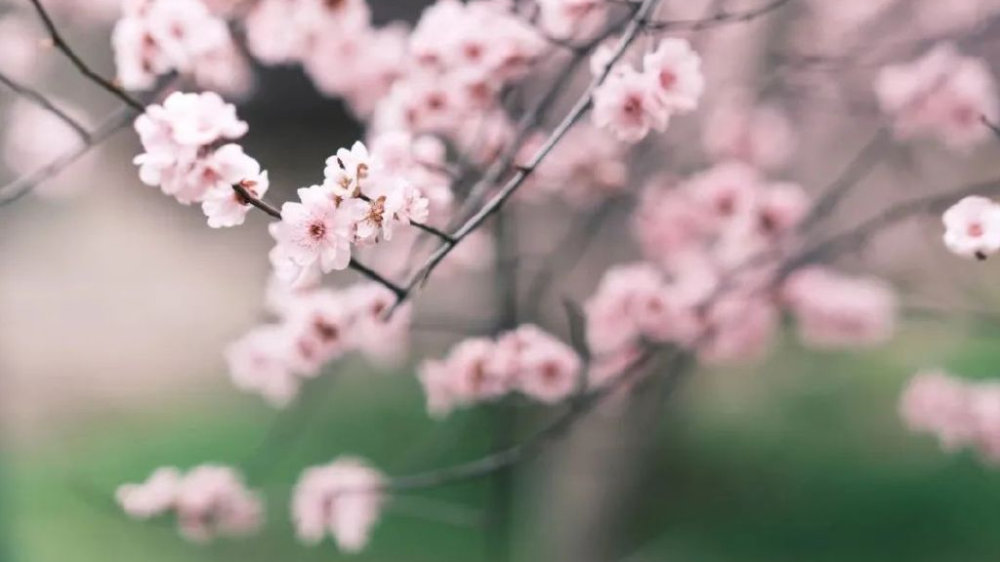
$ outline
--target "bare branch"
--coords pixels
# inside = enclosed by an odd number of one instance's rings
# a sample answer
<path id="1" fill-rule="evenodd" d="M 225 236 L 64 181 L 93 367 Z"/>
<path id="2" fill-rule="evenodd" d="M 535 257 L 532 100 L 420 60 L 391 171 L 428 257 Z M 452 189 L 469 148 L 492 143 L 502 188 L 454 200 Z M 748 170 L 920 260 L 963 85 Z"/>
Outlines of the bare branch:
<path id="1" fill-rule="evenodd" d="M 911 217 L 927 213 L 940 212 L 959 199 L 971 195 L 996 194 L 1000 193 L 1000 177 L 985 182 L 967 186 L 941 194 L 910 199 L 894 206 L 863 222 L 851 230 L 832 237 L 813 246 L 788 260 L 782 269 L 782 273 L 779 278 L 804 265 L 815 262 L 821 259 L 830 260 L 857 248 L 872 236 Z"/>
<path id="2" fill-rule="evenodd" d="M 56 116 L 72 129 L 86 143 L 91 142 L 90 134 L 82 124 L 58 107 L 42 94 L 35 90 L 17 82 L 0 72 L 0 82 L 18 95 L 23 97 Z"/>
<path id="3" fill-rule="evenodd" d="M 94 148 L 128 125 L 131 121 L 132 111 L 128 108 L 123 108 L 110 116 L 96 129 L 92 132 L 88 133 L 89 141 L 71 150 L 37 171 L 33 173 L 19 178 L 10 183 L 0 187 L 0 207 L 13 203 L 29 193 L 33 188 L 56 175 L 64 169 L 78 160 Z"/>
<path id="4" fill-rule="evenodd" d="M 71 47 L 58 30 L 51 17 L 39 0 L 30 0 L 48 32 L 54 46 L 63 53 L 76 68 L 87 78 L 122 101 L 131 108 L 140 112 L 144 111 L 145 107 L 142 103 L 134 98 L 110 81 L 93 71 Z"/>

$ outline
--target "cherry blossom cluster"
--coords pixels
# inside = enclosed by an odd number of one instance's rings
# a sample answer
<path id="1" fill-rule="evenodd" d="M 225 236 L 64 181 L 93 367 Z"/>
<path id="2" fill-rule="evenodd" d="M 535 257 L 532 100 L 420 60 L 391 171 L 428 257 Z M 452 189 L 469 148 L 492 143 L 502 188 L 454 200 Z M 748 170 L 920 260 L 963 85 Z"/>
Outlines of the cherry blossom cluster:
<path id="1" fill-rule="evenodd" d="M 158 77 L 174 72 L 191 77 L 202 87 L 235 95 L 245 94 L 252 84 L 249 68 L 236 46 L 225 20 L 213 14 L 203 0 L 124 0 L 123 12 L 114 29 L 112 36 L 118 79 L 123 87 L 130 90 L 149 90 L 155 85 Z"/>
<path id="2" fill-rule="evenodd" d="M 809 210 L 809 201 L 801 188 L 789 183 L 767 183 L 752 167 L 727 161 L 675 185 L 652 184 L 641 199 L 634 216 L 635 233 L 648 261 L 609 269 L 585 306 L 588 345 L 598 365 L 603 361 L 614 365 L 635 354 L 643 342 L 666 343 L 696 350 L 702 360 L 710 363 L 754 359 L 767 351 L 779 325 L 780 312 L 784 307 L 796 318 L 801 340 L 812 347 L 833 348 L 865 346 L 885 342 L 894 331 L 895 297 L 889 285 L 875 279 L 851 277 L 817 265 L 782 275 L 781 261 L 797 243 L 797 230 Z"/>
<path id="3" fill-rule="evenodd" d="M 318 544 L 328 534 L 332 536 L 341 550 L 350 553 L 358 552 L 367 545 L 372 529 L 378 520 L 386 499 L 382 491 L 385 480 L 382 474 L 360 459 L 353 457 L 341 457 L 327 465 L 311 467 L 303 471 L 293 491 L 291 511 L 299 540 L 311 544 Z"/>
<path id="4" fill-rule="evenodd" d="M 405 26 L 396 24 L 380 28 L 373 27 L 369 8 L 365 0 L 262 0 L 254 4 L 245 21 L 247 45 L 250 52 L 257 60 L 269 65 L 301 64 L 319 91 L 328 96 L 343 98 L 358 116 L 367 117 L 373 109 L 375 101 L 381 98 L 405 69 L 408 32 Z"/>
<path id="5" fill-rule="evenodd" d="M 918 373 L 909 382 L 900 399 L 900 415 L 910 430 L 934 435 L 945 450 L 954 451 L 964 447 L 970 447 L 976 450 L 989 462 L 1000 463 L 1000 384 L 993 382 L 975 382 L 965 381 L 941 370 L 931 370 Z"/>
<path id="6" fill-rule="evenodd" d="M 229 142 L 243 136 L 248 131 L 248 125 L 237 117 L 235 107 L 213 92 L 197 93 L 174 92 L 161 105 L 153 104 L 134 123 L 145 152 L 134 159 L 142 182 L 151 186 L 159 186 L 165 194 L 175 197 L 180 204 L 200 203 L 211 227 L 227 227 L 242 224 L 251 205 L 232 186 L 239 185 L 258 199 L 269 188 L 269 177 L 256 160 L 245 154 L 240 145 Z"/>
<path id="7" fill-rule="evenodd" d="M 961 200 L 945 211 L 942 217 L 945 228 L 944 243 L 950 251 L 960 256 L 982 260 L 1000 250 L 1000 205 L 987 198 L 979 196 L 969 196 Z"/>
<path id="8" fill-rule="evenodd" d="M 458 343 L 443 360 L 426 360 L 419 368 L 419 377 L 425 391 L 429 413 L 435 417 L 444 417 L 457 407 L 466 407 L 477 403 L 497 400 L 514 391 L 539 402 L 551 404 L 564 400 L 580 387 L 583 362 L 574 350 L 550 334 L 533 325 L 523 325 L 515 330 L 502 334 L 497 338 L 471 338 Z"/>
<path id="9" fill-rule="evenodd" d="M 666 130 L 672 116 L 691 112 L 698 106 L 705 84 L 700 57 L 685 39 L 667 38 L 660 41 L 655 50 L 642 57 L 641 71 L 626 57 L 613 65 L 606 79 L 593 94 L 593 122 L 597 127 L 611 131 L 620 141 L 635 143 L 646 137 L 651 130 L 662 132 Z M 591 67 L 595 73 L 604 72 L 612 57 L 612 47 L 603 44 L 592 56 Z"/>
<path id="10" fill-rule="evenodd" d="M 327 160 L 323 184 L 298 189 L 299 201 L 285 202 L 281 208 L 281 221 L 270 224 L 270 231 L 276 242 L 270 258 L 278 277 L 294 285 L 302 285 L 320 274 L 347 268 L 351 261 L 353 246 L 371 246 L 382 240 L 391 240 L 397 226 L 426 221 L 429 215 L 430 201 L 407 179 L 385 168 L 378 154 L 370 154 L 364 144 L 357 142 L 350 149 L 342 148 Z"/>
<path id="11" fill-rule="evenodd" d="M 489 157 L 511 132 L 508 117 L 498 106 L 498 94 L 503 85 L 524 75 L 544 51 L 545 41 L 534 28 L 512 11 L 508 3 L 498 0 L 476 0 L 466 3 L 455 0 L 440 0 L 424 10 L 409 39 L 407 72 L 393 85 L 388 95 L 378 104 L 373 119 L 374 130 L 398 129 L 446 134 L 459 144 L 469 156 Z"/>
<path id="12" fill-rule="evenodd" d="M 218 536 L 243 536 L 257 531 L 264 521 L 264 506 L 260 496 L 247 488 L 238 472 L 230 467 L 218 465 L 202 465 L 183 473 L 172 467 L 158 468 L 144 483 L 121 485 L 116 492 L 116 499 L 124 511 L 133 518 L 146 519 L 174 512 L 181 534 L 189 540 L 203 542 Z"/>
<path id="13" fill-rule="evenodd" d="M 386 320 L 383 315 L 395 301 L 395 296 L 383 286 L 373 282 L 353 285 L 341 290 L 320 288 L 305 290 L 289 290 L 280 282 L 274 284 L 270 293 L 270 308 L 278 317 L 278 322 L 257 327 L 229 346 L 225 354 L 231 378 L 240 389 L 262 395 L 271 404 L 279 407 L 287 405 L 297 394 L 303 381 L 318 376 L 325 364 L 354 350 L 377 362 L 394 363 L 401 359 L 407 351 L 410 316 L 408 307 L 403 307 Z"/>
<path id="14" fill-rule="evenodd" d="M 1000 103 L 994 79 L 986 62 L 981 59 L 963 56 L 953 44 L 945 43 L 938 45 L 913 62 L 885 67 L 880 71 L 875 87 L 881 107 L 892 119 L 896 135 L 901 138 L 936 137 L 952 148 L 966 149 L 989 138 L 992 132 L 982 123 L 983 118 L 993 121 L 1000 115 Z"/>

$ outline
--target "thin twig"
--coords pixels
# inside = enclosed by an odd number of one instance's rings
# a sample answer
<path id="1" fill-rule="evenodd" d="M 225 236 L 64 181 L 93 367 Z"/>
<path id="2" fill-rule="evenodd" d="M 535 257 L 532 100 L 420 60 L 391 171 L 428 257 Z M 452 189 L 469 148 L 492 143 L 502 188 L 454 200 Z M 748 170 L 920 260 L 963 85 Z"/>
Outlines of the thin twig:
<path id="1" fill-rule="evenodd" d="M 939 212 L 956 201 L 966 196 L 981 194 L 1000 194 L 1000 178 L 967 186 L 941 194 L 914 198 L 896 205 L 861 223 L 851 230 L 829 238 L 791 257 L 782 268 L 782 274 L 779 278 L 802 266 L 822 259 L 831 260 L 846 252 L 853 250 L 872 236 L 885 229 L 913 216 L 931 212 Z"/>
<path id="2" fill-rule="evenodd" d="M 54 115 L 61 120 L 68 126 L 87 144 L 91 141 L 90 134 L 82 124 L 58 107 L 50 100 L 38 91 L 17 82 L 0 72 L 0 82 L 18 95 L 25 98 Z"/>
<path id="3" fill-rule="evenodd" d="M 72 149 L 35 172 L 19 178 L 10 183 L 0 187 L 0 207 L 13 203 L 29 193 L 33 188 L 56 175 L 64 169 L 78 160 L 115 133 L 127 126 L 131 122 L 132 111 L 127 108 L 123 108 L 110 116 L 96 129 L 89 133 L 90 141 Z"/>
<path id="4" fill-rule="evenodd" d="M 888 126 L 881 126 L 870 141 L 862 148 L 841 173 L 827 188 L 823 190 L 818 200 L 802 224 L 803 229 L 810 228 L 830 215 L 835 209 L 850 193 L 875 167 L 881 160 L 886 150 L 890 146 L 891 134 Z"/>
<path id="5" fill-rule="evenodd" d="M 143 112 L 145 107 L 141 102 L 131 96 L 113 83 L 92 70 L 73 49 L 58 30 L 50 15 L 39 0 L 30 0 L 48 32 L 54 46 L 63 53 L 78 70 L 87 78 L 122 101 L 136 111 Z"/>

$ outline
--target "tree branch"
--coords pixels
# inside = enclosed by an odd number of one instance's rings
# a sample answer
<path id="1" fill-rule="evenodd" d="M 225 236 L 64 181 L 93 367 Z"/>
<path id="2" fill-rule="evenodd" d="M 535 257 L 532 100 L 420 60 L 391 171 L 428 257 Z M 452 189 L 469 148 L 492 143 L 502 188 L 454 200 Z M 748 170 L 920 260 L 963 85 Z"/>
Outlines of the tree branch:
<path id="1" fill-rule="evenodd" d="M 15 81 L 2 73 L 0 73 L 0 84 L 3 84 L 17 94 L 27 99 L 40 107 L 53 114 L 71 128 L 86 144 L 91 141 L 90 134 L 82 124 L 55 105 L 47 98 L 39 92 Z"/>
<path id="2" fill-rule="evenodd" d="M 131 96 L 112 82 L 99 75 L 89 67 L 67 42 L 58 30 L 51 17 L 39 0 L 29 0 L 34 7 L 48 32 L 54 46 L 63 53 L 72 64 L 87 78 L 122 101 L 136 111 L 143 112 L 145 108 L 143 104 Z"/>

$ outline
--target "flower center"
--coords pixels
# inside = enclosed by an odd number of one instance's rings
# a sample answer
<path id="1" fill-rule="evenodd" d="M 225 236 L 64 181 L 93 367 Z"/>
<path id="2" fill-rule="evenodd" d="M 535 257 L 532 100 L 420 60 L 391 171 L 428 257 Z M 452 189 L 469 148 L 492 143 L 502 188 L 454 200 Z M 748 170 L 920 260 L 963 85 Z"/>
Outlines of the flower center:
<path id="1" fill-rule="evenodd" d="M 313 238 L 317 240 L 322 239 L 326 234 L 327 230 L 325 224 L 321 223 L 314 223 L 309 226 L 309 235 Z"/>
<path id="2" fill-rule="evenodd" d="M 967 229 L 967 233 L 969 237 L 976 238 L 980 237 L 984 234 L 984 230 L 983 225 L 977 222 L 973 222 L 968 225 Z"/>

